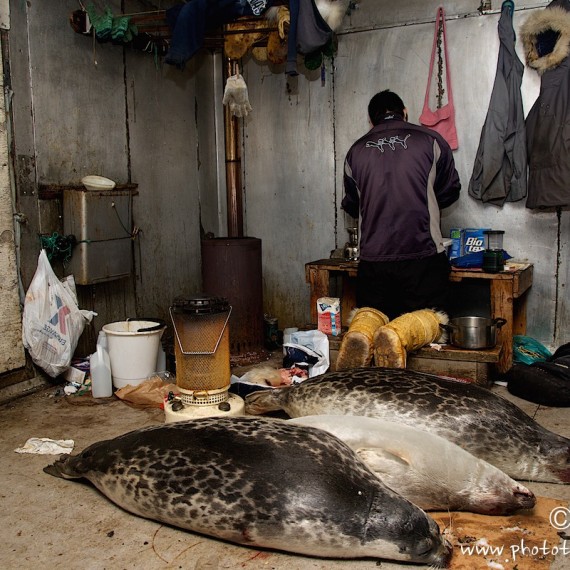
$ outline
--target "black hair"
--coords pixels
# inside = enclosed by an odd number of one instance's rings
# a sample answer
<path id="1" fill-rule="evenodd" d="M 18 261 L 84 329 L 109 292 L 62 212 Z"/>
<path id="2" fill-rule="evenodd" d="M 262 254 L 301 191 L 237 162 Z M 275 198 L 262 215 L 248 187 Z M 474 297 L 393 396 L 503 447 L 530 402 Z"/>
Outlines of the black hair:
<path id="1" fill-rule="evenodd" d="M 373 125 L 376 126 L 385 115 L 390 112 L 397 113 L 403 116 L 404 112 L 405 106 L 401 98 L 396 94 L 387 89 L 373 96 L 368 105 L 368 111 L 369 117 Z"/>

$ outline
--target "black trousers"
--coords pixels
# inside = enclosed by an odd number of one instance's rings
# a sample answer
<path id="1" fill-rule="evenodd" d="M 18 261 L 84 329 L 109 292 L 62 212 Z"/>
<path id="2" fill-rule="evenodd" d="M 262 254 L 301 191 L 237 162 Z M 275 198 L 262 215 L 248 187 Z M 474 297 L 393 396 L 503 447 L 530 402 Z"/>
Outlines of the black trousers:
<path id="1" fill-rule="evenodd" d="M 416 310 L 429 308 L 448 311 L 448 301 L 450 286 L 449 280 L 450 266 L 446 253 L 444 252 L 424 259 L 386 262 L 372 262 L 360 260 L 358 268 L 356 290 L 356 301 L 358 307 L 370 307 L 378 309 L 392 319 L 402 314 Z"/>

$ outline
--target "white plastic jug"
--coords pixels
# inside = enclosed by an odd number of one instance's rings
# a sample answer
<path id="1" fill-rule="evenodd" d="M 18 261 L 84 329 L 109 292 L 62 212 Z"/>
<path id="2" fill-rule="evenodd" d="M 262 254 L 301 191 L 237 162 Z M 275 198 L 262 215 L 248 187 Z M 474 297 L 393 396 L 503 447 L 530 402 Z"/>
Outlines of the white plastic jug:
<path id="1" fill-rule="evenodd" d="M 111 373 L 110 358 L 106 348 L 107 343 L 106 334 L 102 331 L 99 334 L 96 352 L 90 356 L 90 371 L 92 391 L 92 396 L 95 398 L 112 397 L 113 393 L 112 377 Z"/>

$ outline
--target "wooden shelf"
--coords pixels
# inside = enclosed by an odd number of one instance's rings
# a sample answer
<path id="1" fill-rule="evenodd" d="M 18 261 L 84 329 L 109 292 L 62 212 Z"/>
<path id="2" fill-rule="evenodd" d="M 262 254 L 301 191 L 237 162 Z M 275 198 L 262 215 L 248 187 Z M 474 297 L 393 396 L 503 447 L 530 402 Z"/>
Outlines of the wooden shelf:
<path id="1" fill-rule="evenodd" d="M 84 184 L 80 183 L 63 185 L 61 184 L 56 184 L 40 183 L 38 186 L 38 198 L 44 200 L 49 200 L 62 199 L 64 190 L 85 190 Z M 103 190 L 103 192 L 123 191 L 128 190 L 132 191 L 133 195 L 138 194 L 138 183 L 124 183 L 122 184 L 118 184 L 111 190 Z"/>

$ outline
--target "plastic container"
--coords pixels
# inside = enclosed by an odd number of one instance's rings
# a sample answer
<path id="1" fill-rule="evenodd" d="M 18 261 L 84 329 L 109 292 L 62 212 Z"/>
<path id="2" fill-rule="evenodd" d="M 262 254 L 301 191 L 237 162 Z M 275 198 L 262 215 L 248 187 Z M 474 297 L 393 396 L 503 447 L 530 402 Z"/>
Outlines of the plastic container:
<path id="1" fill-rule="evenodd" d="M 118 389 L 129 385 L 136 386 L 151 376 L 156 372 L 158 351 L 162 335 L 166 327 L 165 323 L 159 320 L 155 321 L 143 320 L 131 320 L 111 323 L 103 326 L 103 330 L 106 334 L 111 367 L 113 385 Z"/>
<path id="2" fill-rule="evenodd" d="M 107 349 L 107 342 L 105 333 L 102 330 L 99 334 L 96 352 L 90 356 L 90 369 L 92 396 L 95 398 L 104 398 L 113 396 L 113 390 L 111 370 L 110 359 Z"/>

